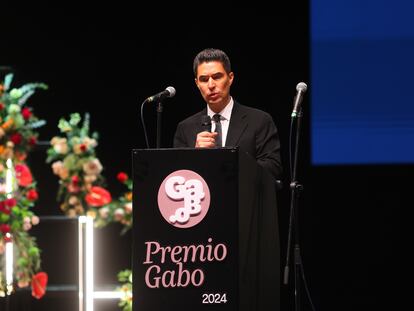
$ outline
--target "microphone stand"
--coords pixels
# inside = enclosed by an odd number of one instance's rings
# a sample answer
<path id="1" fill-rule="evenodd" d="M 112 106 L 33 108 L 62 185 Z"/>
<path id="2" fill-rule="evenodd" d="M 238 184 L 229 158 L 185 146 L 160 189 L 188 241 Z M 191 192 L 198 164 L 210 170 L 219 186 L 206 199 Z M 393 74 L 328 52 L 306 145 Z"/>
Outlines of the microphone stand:
<path id="1" fill-rule="evenodd" d="M 162 133 L 161 129 L 162 121 L 162 115 L 163 109 L 162 102 L 160 99 L 157 103 L 157 109 L 156 107 L 157 113 L 157 124 L 156 143 L 156 147 L 157 149 L 161 148 L 161 133 Z"/>
<path id="2" fill-rule="evenodd" d="M 294 233 L 294 248 L 293 252 L 294 260 L 294 275 L 295 311 L 300 311 L 300 278 L 303 271 L 299 239 L 300 241 L 299 232 L 299 211 L 298 204 L 299 196 L 303 189 L 303 185 L 297 181 L 297 168 L 299 144 L 300 133 L 302 113 L 302 109 L 300 108 L 296 116 L 296 135 L 293 162 L 293 167 L 290 185 L 291 198 L 290 211 L 290 216 L 288 237 L 287 250 L 287 258 L 284 273 L 284 284 L 288 284 L 289 272 L 289 264 L 292 229 Z"/>

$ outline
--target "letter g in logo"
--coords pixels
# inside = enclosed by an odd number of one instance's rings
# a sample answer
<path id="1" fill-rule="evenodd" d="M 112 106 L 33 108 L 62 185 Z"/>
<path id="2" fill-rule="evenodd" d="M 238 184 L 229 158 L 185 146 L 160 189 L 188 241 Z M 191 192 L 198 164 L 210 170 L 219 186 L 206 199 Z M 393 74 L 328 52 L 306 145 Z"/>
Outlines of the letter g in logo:
<path id="1" fill-rule="evenodd" d="M 158 194 L 158 204 L 160 212 L 166 221 L 172 225 L 179 228 L 188 228 L 200 223 L 207 213 L 210 205 L 210 194 L 208 186 L 202 177 L 193 171 L 187 170 L 179 170 L 172 173 L 165 178 L 160 187 Z"/>

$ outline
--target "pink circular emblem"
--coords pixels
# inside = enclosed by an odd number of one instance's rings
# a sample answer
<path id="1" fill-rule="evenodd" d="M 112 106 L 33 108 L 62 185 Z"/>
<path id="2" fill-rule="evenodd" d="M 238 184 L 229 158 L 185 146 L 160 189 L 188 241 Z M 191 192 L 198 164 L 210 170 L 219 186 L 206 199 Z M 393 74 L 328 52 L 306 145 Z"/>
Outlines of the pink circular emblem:
<path id="1" fill-rule="evenodd" d="M 158 206 L 161 213 L 165 220 L 170 224 L 179 228 L 188 228 L 196 225 L 201 222 L 206 215 L 208 211 L 210 203 L 210 192 L 207 184 L 201 176 L 193 171 L 187 170 L 179 170 L 170 174 L 165 178 L 160 187 L 158 193 Z"/>

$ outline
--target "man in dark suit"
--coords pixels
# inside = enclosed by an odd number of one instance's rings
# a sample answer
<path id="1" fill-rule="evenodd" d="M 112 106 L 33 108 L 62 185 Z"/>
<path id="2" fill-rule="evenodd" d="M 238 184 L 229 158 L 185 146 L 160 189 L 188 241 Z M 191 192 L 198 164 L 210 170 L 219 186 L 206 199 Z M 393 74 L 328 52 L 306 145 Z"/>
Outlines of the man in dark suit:
<path id="1" fill-rule="evenodd" d="M 282 174 L 282 166 L 280 152 L 280 142 L 277 129 L 270 114 L 260 110 L 242 105 L 236 102 L 230 94 L 230 89 L 234 79 L 234 74 L 231 70 L 231 63 L 226 53 L 218 49 L 206 49 L 197 54 L 194 60 L 193 67 L 196 84 L 207 105 L 205 109 L 179 123 L 177 127 L 174 139 L 174 147 L 187 147 L 206 148 L 238 146 L 240 150 L 244 151 L 257 160 L 258 164 L 268 170 L 275 179 L 280 179 Z M 205 126 L 207 115 L 213 120 L 211 130 Z"/>

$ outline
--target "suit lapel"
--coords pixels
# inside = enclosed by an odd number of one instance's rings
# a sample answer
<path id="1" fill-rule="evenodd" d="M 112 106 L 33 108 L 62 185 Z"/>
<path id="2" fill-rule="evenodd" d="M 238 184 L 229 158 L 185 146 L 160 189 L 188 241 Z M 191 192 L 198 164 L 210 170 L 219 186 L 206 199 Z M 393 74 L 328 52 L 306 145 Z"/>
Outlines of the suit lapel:
<path id="1" fill-rule="evenodd" d="M 204 130 L 202 124 L 202 120 L 203 116 L 207 115 L 207 108 L 206 108 L 202 110 L 199 114 L 197 118 L 197 132 L 195 133 L 198 133 Z"/>
<path id="2" fill-rule="evenodd" d="M 200 112 L 194 121 L 195 123 L 193 127 L 193 132 L 190 141 L 194 141 L 195 142 L 197 137 L 198 136 L 196 135 L 204 130 L 202 124 L 202 116 L 207 114 L 207 107 Z"/>
<path id="3" fill-rule="evenodd" d="M 241 136 L 246 128 L 247 128 L 248 122 L 247 123 L 246 113 L 244 113 L 239 104 L 235 103 L 234 103 L 228 131 L 225 145 L 228 146 L 237 146 Z"/>

